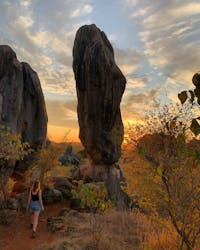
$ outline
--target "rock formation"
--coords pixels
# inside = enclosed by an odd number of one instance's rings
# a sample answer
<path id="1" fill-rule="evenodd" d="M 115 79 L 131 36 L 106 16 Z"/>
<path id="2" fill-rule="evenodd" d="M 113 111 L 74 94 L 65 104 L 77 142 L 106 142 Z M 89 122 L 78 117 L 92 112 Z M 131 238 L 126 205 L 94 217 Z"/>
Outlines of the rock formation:
<path id="1" fill-rule="evenodd" d="M 73 149 L 71 144 L 69 144 L 66 149 L 64 153 L 65 154 L 62 154 L 60 155 L 58 160 L 60 160 L 58 161 L 62 163 L 61 164 L 66 166 L 70 164 L 75 165 L 73 166 L 78 166 L 80 163 L 80 158 L 78 154 L 73 153 Z"/>
<path id="2" fill-rule="evenodd" d="M 86 166 L 80 166 L 78 170 L 74 175 L 75 179 L 93 180 L 94 182 L 104 181 L 109 195 L 115 197 L 116 205 L 120 208 L 127 208 L 130 199 L 127 194 L 122 191 L 120 187 L 120 182 L 124 180 L 121 169 L 117 163 L 121 155 L 121 146 L 124 136 L 124 132 L 120 109 L 120 104 L 123 93 L 125 89 L 126 80 L 122 73 L 115 62 L 113 49 L 105 34 L 93 24 L 81 27 L 77 32 L 74 43 L 73 52 L 73 67 L 76 83 L 76 87 L 78 99 L 78 118 L 80 129 L 79 137 L 85 149 L 90 160 L 90 165 Z"/>
<path id="3" fill-rule="evenodd" d="M 21 63 L 17 59 L 16 55 L 12 49 L 8 46 L 0 46 L 0 105 L 0 123 L 6 125 L 11 128 L 12 132 L 16 132 L 20 131 L 18 123 L 19 115 L 21 111 L 23 91 L 23 72 Z"/>
<path id="4" fill-rule="evenodd" d="M 76 81 L 76 86 L 78 98 L 78 119 L 80 128 L 80 132 L 79 136 L 81 141 L 85 148 L 88 155 L 91 159 L 92 163 L 97 164 L 112 164 L 118 161 L 121 154 L 121 144 L 123 140 L 124 133 L 120 110 L 120 103 L 125 87 L 126 80 L 115 62 L 113 49 L 105 34 L 93 24 L 94 25 L 85 25 L 78 30 L 76 36 L 73 49 L 73 68 Z"/>
<path id="5" fill-rule="evenodd" d="M 46 139 L 47 127 L 47 116 L 44 98 L 41 87 L 39 79 L 36 72 L 26 63 L 20 63 L 17 59 L 15 52 L 7 45 L 1 45 L 0 48 L 0 123 L 9 127 L 12 131 L 21 134 L 23 141 L 27 141 L 32 147 L 36 148 L 39 146 L 43 145 Z"/>

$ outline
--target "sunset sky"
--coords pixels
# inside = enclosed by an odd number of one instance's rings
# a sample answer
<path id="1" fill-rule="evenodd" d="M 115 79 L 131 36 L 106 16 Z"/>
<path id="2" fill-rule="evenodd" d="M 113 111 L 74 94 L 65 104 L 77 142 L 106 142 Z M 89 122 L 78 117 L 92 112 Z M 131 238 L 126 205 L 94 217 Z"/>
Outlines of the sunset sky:
<path id="1" fill-rule="evenodd" d="M 116 61 L 128 81 L 121 105 L 123 120 L 140 121 L 147 110 L 156 106 L 158 102 L 162 104 L 166 102 L 177 101 L 177 93 L 184 89 L 193 88 L 191 81 L 192 75 L 200 70 L 200 0 L 182 0 L 78 0 L 0 0 L 0 44 L 8 44 L 14 49 L 19 60 L 28 62 L 39 76 L 45 97 L 49 121 L 48 126 L 48 135 L 50 139 L 58 141 L 66 139 L 71 140 L 78 140 L 78 126 L 76 108 L 77 101 L 74 78 L 72 68 L 72 48 L 76 31 L 81 25 L 94 23 L 107 34 L 114 48 Z"/>

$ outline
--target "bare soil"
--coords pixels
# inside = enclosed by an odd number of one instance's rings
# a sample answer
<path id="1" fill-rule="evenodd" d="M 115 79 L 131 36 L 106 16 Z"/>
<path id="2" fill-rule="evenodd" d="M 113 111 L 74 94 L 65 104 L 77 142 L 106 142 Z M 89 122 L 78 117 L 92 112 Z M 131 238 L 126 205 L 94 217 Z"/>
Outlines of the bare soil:
<path id="1" fill-rule="evenodd" d="M 29 214 L 18 214 L 17 217 L 16 222 L 9 226 L 4 226 L 0 225 L 0 249 L 3 250 L 34 250 L 39 249 L 41 245 L 45 244 L 46 245 L 51 244 L 54 240 L 58 238 L 58 235 L 52 233 L 47 231 L 46 224 L 47 218 L 51 216 L 57 215 L 58 211 L 60 211 L 61 207 L 61 205 L 56 205 L 52 206 L 52 205 L 45 208 L 45 211 L 40 214 L 39 222 L 37 232 L 36 238 L 32 238 L 30 224 L 30 218 Z"/>

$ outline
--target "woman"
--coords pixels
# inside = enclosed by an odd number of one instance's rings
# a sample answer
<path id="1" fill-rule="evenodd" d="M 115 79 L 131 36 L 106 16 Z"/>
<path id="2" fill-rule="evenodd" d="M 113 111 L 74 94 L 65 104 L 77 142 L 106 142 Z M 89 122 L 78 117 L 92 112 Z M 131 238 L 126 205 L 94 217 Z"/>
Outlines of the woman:
<path id="1" fill-rule="evenodd" d="M 38 220 L 39 214 L 42 209 L 43 212 L 44 208 L 42 198 L 42 192 L 40 188 L 40 182 L 35 180 L 30 190 L 28 199 L 27 210 L 29 209 L 32 213 L 31 220 L 31 227 L 33 231 L 32 232 L 32 237 L 35 238 L 36 236 L 36 231 L 38 223 Z"/>

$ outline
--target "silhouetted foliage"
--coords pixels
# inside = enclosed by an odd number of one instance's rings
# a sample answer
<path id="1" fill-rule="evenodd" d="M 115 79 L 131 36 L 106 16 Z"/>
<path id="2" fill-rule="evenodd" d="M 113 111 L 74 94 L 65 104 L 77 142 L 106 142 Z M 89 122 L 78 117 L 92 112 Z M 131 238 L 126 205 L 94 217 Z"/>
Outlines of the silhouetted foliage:
<path id="1" fill-rule="evenodd" d="M 187 91 L 185 90 L 178 94 L 178 97 L 182 104 L 183 104 L 188 100 L 191 104 L 192 105 L 200 105 L 200 73 L 197 73 L 193 76 L 192 81 L 196 89 Z M 192 119 L 190 127 L 191 130 L 195 135 L 196 136 L 200 134 L 200 125 L 198 121 L 199 119 L 200 121 L 200 117 L 197 117 Z"/>

